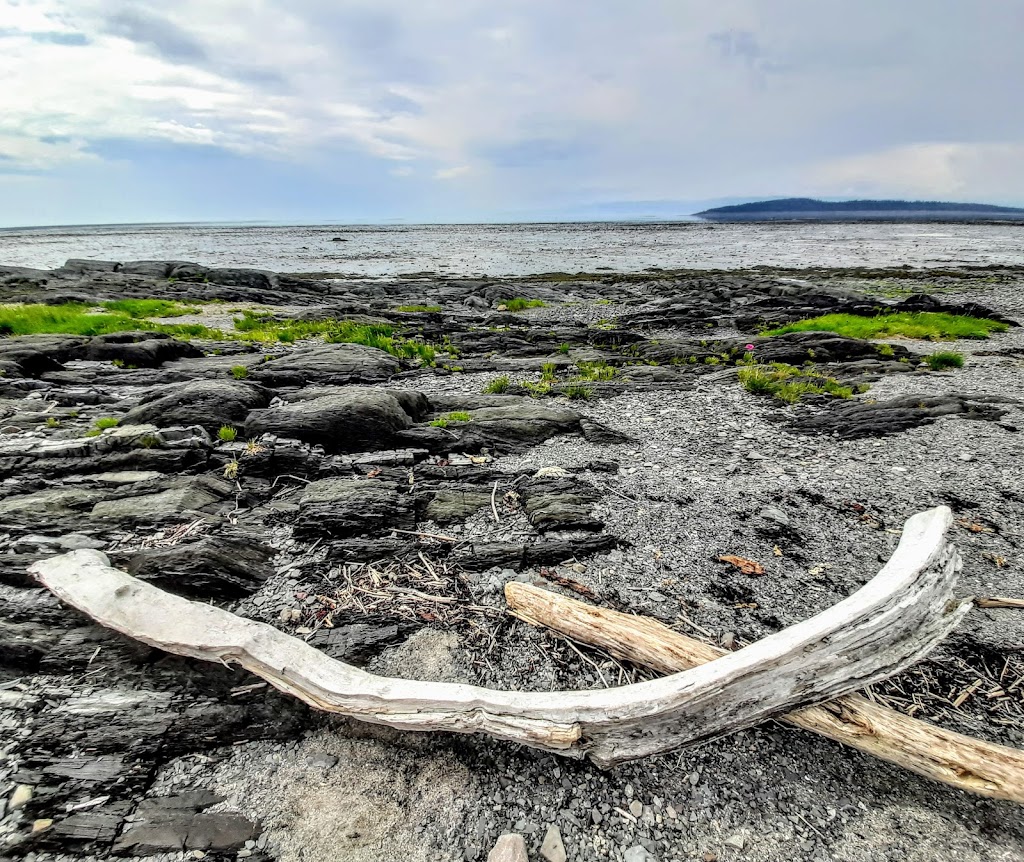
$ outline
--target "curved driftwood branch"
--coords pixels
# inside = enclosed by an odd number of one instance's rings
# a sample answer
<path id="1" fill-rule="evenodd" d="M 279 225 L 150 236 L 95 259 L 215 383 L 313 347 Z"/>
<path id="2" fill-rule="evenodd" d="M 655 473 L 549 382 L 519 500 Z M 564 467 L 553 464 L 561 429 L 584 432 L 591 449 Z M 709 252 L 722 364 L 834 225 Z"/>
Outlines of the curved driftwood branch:
<path id="1" fill-rule="evenodd" d="M 858 694 L 849 694 L 826 703 L 801 709 L 778 717 L 782 721 L 852 747 L 926 777 L 972 793 L 1024 804 L 1024 751 L 966 736 L 922 721 L 876 703 Z M 504 590 L 513 615 L 533 625 L 542 626 L 581 643 L 601 647 L 614 656 L 665 673 L 674 673 L 716 660 L 728 652 L 679 633 L 653 619 L 596 607 L 530 584 L 510 582 Z"/>
<path id="2" fill-rule="evenodd" d="M 923 656 L 954 627 L 971 605 L 952 599 L 959 559 L 944 537 L 951 522 L 951 511 L 944 507 L 917 514 L 906 523 L 899 546 L 885 567 L 854 595 L 814 617 L 710 663 L 660 679 L 602 691 L 568 692 L 515 692 L 378 677 L 328 657 L 315 648 L 268 625 L 238 617 L 223 610 L 174 596 L 111 567 L 104 555 L 85 549 L 35 563 L 31 572 L 58 597 L 108 627 L 169 652 L 212 661 L 235 662 L 314 707 L 404 729 L 482 732 L 543 749 L 608 765 L 661 752 L 747 727 L 775 714 L 844 694 L 901 670 Z"/>

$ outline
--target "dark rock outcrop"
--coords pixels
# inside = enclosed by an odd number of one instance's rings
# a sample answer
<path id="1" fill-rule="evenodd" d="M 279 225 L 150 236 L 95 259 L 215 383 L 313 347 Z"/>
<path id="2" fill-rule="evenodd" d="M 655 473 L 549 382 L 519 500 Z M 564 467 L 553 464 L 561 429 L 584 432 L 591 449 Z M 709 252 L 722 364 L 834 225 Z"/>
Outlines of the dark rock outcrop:
<path id="1" fill-rule="evenodd" d="M 198 425 L 215 435 L 221 426 L 243 425 L 250 411 L 264 407 L 269 403 L 269 396 L 263 388 L 238 381 L 199 380 L 156 388 L 120 420 L 125 425 L 150 423 L 163 427 L 178 425 Z"/>

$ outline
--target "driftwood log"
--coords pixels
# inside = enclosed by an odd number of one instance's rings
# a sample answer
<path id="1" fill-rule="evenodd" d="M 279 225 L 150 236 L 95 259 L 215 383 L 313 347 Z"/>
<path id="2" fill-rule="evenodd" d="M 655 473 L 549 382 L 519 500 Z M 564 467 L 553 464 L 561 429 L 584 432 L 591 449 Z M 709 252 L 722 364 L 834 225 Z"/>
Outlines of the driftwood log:
<path id="1" fill-rule="evenodd" d="M 926 777 L 972 793 L 1024 804 L 1024 751 L 972 738 L 928 723 L 873 702 L 862 695 L 850 694 L 819 705 L 790 712 L 778 718 L 792 725 L 842 743 Z M 728 652 L 673 631 L 654 619 L 603 609 L 525 583 L 513 582 L 505 586 L 505 595 L 514 616 L 532 625 L 544 627 L 579 642 L 605 649 L 610 655 L 665 673 L 674 673 L 719 659 Z"/>
<path id="2" fill-rule="evenodd" d="M 661 752 L 751 726 L 768 717 L 845 694 L 893 674 L 921 658 L 959 622 L 971 604 L 952 598 L 960 559 L 945 537 L 953 517 L 946 507 L 917 514 L 906 523 L 897 551 L 879 573 L 855 594 L 816 616 L 714 661 L 659 679 L 607 690 L 576 692 L 519 692 L 378 677 L 333 659 L 304 642 L 263 623 L 244 619 L 221 609 L 174 596 L 111 567 L 104 554 L 84 549 L 35 563 L 30 572 L 60 598 L 103 625 L 168 652 L 211 661 L 234 662 L 316 708 L 398 728 L 414 730 L 478 731 L 568 756 L 588 757 L 602 767 Z"/>

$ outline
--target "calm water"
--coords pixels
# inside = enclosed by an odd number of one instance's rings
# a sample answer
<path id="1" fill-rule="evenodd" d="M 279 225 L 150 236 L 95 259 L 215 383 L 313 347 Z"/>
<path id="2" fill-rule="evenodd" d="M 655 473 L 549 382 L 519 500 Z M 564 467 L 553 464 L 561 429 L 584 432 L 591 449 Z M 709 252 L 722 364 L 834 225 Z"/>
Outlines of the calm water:
<path id="1" fill-rule="evenodd" d="M 941 266 L 959 264 L 1024 264 L 1024 225 L 864 224 L 715 224 L 691 222 L 674 224 L 591 224 L 408 226 L 299 226 L 181 225 L 0 229 L 0 263 L 53 269 L 71 257 L 121 261 L 150 259 L 190 261 L 209 265 L 255 267 L 280 271 L 333 272 L 356 276 L 384 276 L 428 272 L 449 275 L 511 275 L 558 271 L 638 271 L 650 267 L 675 268 L 743 268 L 760 265 L 785 266 Z"/>

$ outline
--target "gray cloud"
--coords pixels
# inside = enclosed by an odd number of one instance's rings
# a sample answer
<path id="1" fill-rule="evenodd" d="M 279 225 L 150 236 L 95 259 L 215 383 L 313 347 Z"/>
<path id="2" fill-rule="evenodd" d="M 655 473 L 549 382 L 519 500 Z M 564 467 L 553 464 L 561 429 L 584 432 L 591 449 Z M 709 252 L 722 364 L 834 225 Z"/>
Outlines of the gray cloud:
<path id="1" fill-rule="evenodd" d="M 152 49 L 170 61 L 187 63 L 204 62 L 207 58 L 207 51 L 194 36 L 168 19 L 140 7 L 125 7 L 106 19 L 106 32 L 128 39 Z"/>

